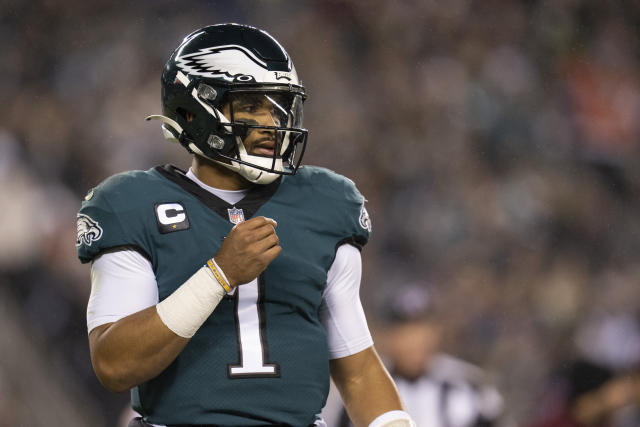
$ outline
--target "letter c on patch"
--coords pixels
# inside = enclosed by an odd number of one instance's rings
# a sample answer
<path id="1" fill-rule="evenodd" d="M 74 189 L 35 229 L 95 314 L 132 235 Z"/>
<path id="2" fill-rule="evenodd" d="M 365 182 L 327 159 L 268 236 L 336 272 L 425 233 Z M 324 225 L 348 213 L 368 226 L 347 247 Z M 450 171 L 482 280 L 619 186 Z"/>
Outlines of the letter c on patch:
<path id="1" fill-rule="evenodd" d="M 182 204 L 178 203 L 163 203 L 155 205 L 155 211 L 158 223 L 158 228 L 161 234 L 187 229 L 189 228 L 189 222 L 186 211 Z"/>
<path id="2" fill-rule="evenodd" d="M 186 216 L 184 212 L 184 208 L 180 204 L 176 203 L 170 203 L 168 204 L 164 204 L 158 205 L 156 209 L 159 222 L 164 225 L 168 225 L 177 223 L 181 222 L 185 220 Z"/>

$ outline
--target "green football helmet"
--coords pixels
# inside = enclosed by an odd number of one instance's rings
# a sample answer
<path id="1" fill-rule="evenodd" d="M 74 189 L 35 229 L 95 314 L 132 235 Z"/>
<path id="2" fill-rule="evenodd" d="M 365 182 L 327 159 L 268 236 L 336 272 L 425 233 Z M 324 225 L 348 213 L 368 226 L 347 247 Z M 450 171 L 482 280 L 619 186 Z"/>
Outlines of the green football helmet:
<path id="1" fill-rule="evenodd" d="M 271 183 L 280 175 L 295 174 L 301 162 L 306 146 L 308 131 L 302 127 L 303 103 L 306 98 L 305 90 L 299 80 L 291 59 L 281 45 L 266 32 L 250 26 L 235 24 L 222 24 L 204 27 L 187 36 L 172 54 L 166 64 L 161 78 L 163 115 L 153 115 L 146 119 L 161 119 L 165 138 L 181 143 L 189 152 L 208 158 L 238 173 L 250 182 L 261 184 Z M 247 104 L 264 109 L 267 120 L 252 119 L 250 115 L 240 113 L 238 105 L 248 111 Z M 259 132 L 262 149 L 251 151 L 244 141 L 253 132 Z"/>

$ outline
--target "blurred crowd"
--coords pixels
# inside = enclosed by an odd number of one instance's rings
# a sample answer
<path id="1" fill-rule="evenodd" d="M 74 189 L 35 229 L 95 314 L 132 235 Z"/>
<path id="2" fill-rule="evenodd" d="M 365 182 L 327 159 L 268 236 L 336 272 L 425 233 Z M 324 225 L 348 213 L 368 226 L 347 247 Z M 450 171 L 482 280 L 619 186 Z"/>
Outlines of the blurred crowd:
<path id="1" fill-rule="evenodd" d="M 0 36 L 5 46 L 0 64 L 0 169 L 2 217 L 0 234 L 0 425 L 112 426 L 129 397 L 104 391 L 91 372 L 84 314 L 89 291 L 89 270 L 75 259 L 75 214 L 86 191 L 113 173 L 171 162 L 185 169 L 190 163 L 186 151 L 163 140 L 158 124 L 143 121 L 147 115 L 160 113 L 160 72 L 171 50 L 192 30 L 211 23 L 236 22 L 259 26 L 274 35 L 290 53 L 310 96 L 305 107 L 305 126 L 311 131 L 305 163 L 328 167 L 353 179 L 368 200 L 374 236 L 365 249 L 362 297 L 373 330 L 382 325 L 385 304 L 401 284 L 419 282 L 438 297 L 443 349 L 486 370 L 504 398 L 504 409 L 517 426 L 547 422 L 573 401 L 588 372 L 604 372 L 588 391 L 610 379 L 632 375 L 640 370 L 640 167 L 640 47 L 637 29 L 640 24 L 640 3 L 635 0 L 474 1 L 468 0 L 265 0 L 207 1 L 145 0 L 134 2 L 67 0 L 5 0 L 0 7 Z M 607 421 L 614 427 L 638 426 L 638 379 Z"/>

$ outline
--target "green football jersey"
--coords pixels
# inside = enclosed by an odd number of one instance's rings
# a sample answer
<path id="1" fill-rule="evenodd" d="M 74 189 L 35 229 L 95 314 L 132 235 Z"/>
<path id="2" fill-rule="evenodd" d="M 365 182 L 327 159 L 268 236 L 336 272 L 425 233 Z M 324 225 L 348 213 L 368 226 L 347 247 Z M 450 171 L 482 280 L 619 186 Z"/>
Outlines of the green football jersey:
<path id="1" fill-rule="evenodd" d="M 172 364 L 157 377 L 132 389 L 132 405 L 152 424 L 214 424 L 224 426 L 256 426 L 274 424 L 305 426 L 311 424 L 324 405 L 329 387 L 327 334 L 318 316 L 329 269 L 339 245 L 349 243 L 361 248 L 368 240 L 371 229 L 363 198 L 351 181 L 327 169 L 305 166 L 292 176 L 284 176 L 267 186 L 254 186 L 240 202 L 230 205 L 191 181 L 178 168 L 169 165 L 148 170 L 122 173 L 107 179 L 88 194 L 78 215 L 78 254 L 81 262 L 89 262 L 105 250 L 132 246 L 149 258 L 155 273 L 160 301 L 167 297 L 216 254 L 234 223 L 257 216 L 273 217 L 278 223 L 276 229 L 282 252 L 255 281 L 238 287 L 223 299 Z"/>

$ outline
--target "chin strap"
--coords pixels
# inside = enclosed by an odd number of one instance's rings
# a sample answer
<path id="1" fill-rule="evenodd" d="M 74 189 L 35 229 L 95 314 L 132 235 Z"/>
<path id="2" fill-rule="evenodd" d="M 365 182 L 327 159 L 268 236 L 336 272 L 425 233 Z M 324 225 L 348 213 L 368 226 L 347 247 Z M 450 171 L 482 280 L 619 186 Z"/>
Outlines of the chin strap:
<path id="1" fill-rule="evenodd" d="M 178 143 L 184 147 L 190 152 L 214 160 L 207 156 L 189 139 L 188 139 L 181 126 L 177 122 L 170 118 L 162 115 L 151 115 L 144 119 L 148 121 L 153 120 L 158 120 L 162 121 L 162 128 L 163 136 L 169 141 L 176 143 Z"/>
<path id="2" fill-rule="evenodd" d="M 153 120 L 160 120 L 162 123 L 162 129 L 164 137 L 169 141 L 181 144 L 191 152 L 224 165 L 229 166 L 217 160 L 213 159 L 202 152 L 191 140 L 187 138 L 181 126 L 177 122 L 170 118 L 162 115 L 151 115 L 144 119 L 148 121 Z"/>
<path id="3" fill-rule="evenodd" d="M 183 132 L 182 128 L 177 122 L 172 119 L 162 115 L 150 115 L 144 119 L 148 121 L 154 120 L 158 120 L 162 121 L 162 126 L 163 136 L 168 140 L 172 142 L 180 143 L 179 139 Z"/>

